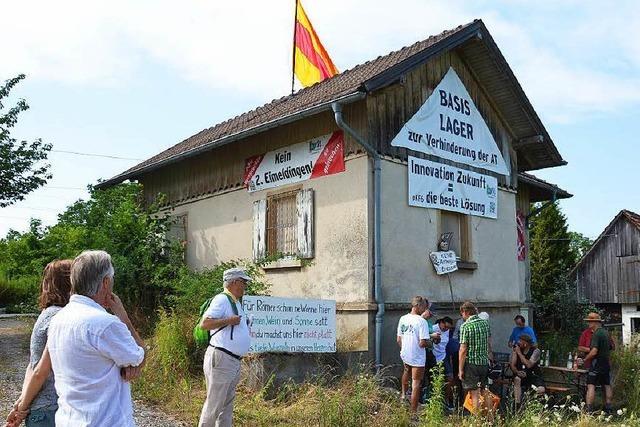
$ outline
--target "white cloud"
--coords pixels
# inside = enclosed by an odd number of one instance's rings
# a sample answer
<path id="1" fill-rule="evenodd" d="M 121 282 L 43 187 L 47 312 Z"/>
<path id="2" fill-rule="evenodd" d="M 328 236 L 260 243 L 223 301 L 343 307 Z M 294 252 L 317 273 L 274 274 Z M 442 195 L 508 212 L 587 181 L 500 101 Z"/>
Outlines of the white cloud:
<path id="1" fill-rule="evenodd" d="M 290 81 L 292 23 L 293 15 L 292 2 L 279 0 L 247 0 L 235 2 L 213 0 L 157 1 L 150 0 L 85 2 L 77 0 L 61 0 L 54 2 L 24 0 L 3 5 L 3 24 L 0 28 L 0 39 L 13 41 L 4 45 L 0 76 L 7 76 L 24 71 L 36 79 L 88 86 L 126 85 L 145 64 L 163 65 L 178 72 L 183 78 L 213 88 L 221 88 L 263 98 L 275 97 L 287 93 Z M 575 2 L 555 7 L 525 1 L 502 3 L 499 10 L 492 10 L 494 3 L 480 3 L 407 0 L 393 2 L 354 0 L 306 0 L 304 4 L 326 46 L 341 70 L 479 17 L 484 19 L 533 103 L 547 121 L 567 121 L 640 103 L 640 46 L 640 7 L 630 0 L 606 8 L 595 2 Z M 526 16 L 518 16 L 518 10 L 534 11 Z"/>

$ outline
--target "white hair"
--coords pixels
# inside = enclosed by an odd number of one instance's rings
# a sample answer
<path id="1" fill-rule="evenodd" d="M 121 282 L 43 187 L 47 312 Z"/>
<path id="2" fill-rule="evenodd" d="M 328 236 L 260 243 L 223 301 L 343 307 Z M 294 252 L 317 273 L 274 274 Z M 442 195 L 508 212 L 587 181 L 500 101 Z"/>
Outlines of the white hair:
<path id="1" fill-rule="evenodd" d="M 72 293 L 92 297 L 96 295 L 99 290 L 104 278 L 107 277 L 113 278 L 114 274 L 114 269 L 111 261 L 111 257 L 107 252 L 99 250 L 91 250 L 83 252 L 74 259 L 71 268 L 70 277 L 72 288 Z"/>

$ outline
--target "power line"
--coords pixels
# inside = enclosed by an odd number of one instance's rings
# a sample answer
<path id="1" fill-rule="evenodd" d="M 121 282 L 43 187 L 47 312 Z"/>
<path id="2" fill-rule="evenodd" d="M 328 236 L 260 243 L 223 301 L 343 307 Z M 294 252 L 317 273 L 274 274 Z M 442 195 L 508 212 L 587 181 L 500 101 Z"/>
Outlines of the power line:
<path id="1" fill-rule="evenodd" d="M 74 151 L 62 150 L 56 150 L 52 149 L 51 152 L 67 154 L 83 156 L 94 157 L 107 158 L 112 159 L 123 160 L 142 161 L 145 159 L 132 158 L 116 156 L 91 153 L 78 152 Z"/>
<path id="2" fill-rule="evenodd" d="M 12 208 L 17 209 L 24 209 L 40 211 L 47 211 L 58 212 L 58 210 L 56 209 L 40 207 L 24 206 L 11 206 Z"/>
<path id="3" fill-rule="evenodd" d="M 52 186 L 44 186 L 43 188 L 57 189 L 64 190 L 86 190 L 88 189 L 80 187 L 76 187 Z"/>
<path id="4" fill-rule="evenodd" d="M 29 220 L 33 218 L 31 217 L 24 217 L 8 216 L 0 215 L 0 218 L 12 219 L 25 220 Z"/>

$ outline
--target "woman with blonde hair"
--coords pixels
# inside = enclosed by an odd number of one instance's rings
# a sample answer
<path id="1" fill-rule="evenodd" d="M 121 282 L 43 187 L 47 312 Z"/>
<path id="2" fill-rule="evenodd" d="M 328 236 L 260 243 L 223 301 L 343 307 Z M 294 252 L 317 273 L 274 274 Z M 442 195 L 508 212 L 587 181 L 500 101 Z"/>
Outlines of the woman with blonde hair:
<path id="1" fill-rule="evenodd" d="M 72 260 L 57 260 L 49 263 L 44 270 L 39 299 L 39 305 L 42 310 L 34 325 L 30 343 L 30 359 L 26 372 L 21 395 L 7 419 L 7 426 L 17 426 L 24 420 L 27 427 L 54 427 L 58 396 L 57 396 L 54 385 L 54 377 L 51 367 L 51 362 L 46 348 L 48 329 L 51 320 L 69 301 L 71 289 L 70 274 Z"/>

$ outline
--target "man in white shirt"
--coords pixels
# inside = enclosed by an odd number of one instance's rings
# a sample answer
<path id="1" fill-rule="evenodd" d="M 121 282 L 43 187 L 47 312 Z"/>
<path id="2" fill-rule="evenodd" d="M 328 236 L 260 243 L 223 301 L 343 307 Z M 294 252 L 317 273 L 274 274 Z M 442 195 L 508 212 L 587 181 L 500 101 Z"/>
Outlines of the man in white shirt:
<path id="1" fill-rule="evenodd" d="M 210 331 L 210 343 L 205 354 L 203 366 L 207 389 L 207 396 L 201 413 L 199 427 L 228 427 L 232 425 L 234 393 L 240 377 L 241 358 L 248 352 L 250 345 L 250 340 L 248 320 L 242 308 L 240 300 L 244 294 L 247 283 L 251 281 L 251 277 L 242 268 L 233 268 L 224 271 L 223 276 L 224 291 L 214 297 L 208 309 L 204 314 L 200 324 L 201 328 Z"/>
<path id="2" fill-rule="evenodd" d="M 139 376 L 144 357 L 143 343 L 130 321 L 120 299 L 113 293 L 114 273 L 110 255 L 103 251 L 85 251 L 74 259 L 70 273 L 72 292 L 69 303 L 53 318 L 49 327 L 47 344 L 55 377 L 55 386 L 59 399 L 55 420 L 56 426 L 89 427 L 124 427 L 135 426 L 129 381 Z M 105 309 L 110 309 L 114 315 L 108 313 Z"/>
<path id="3" fill-rule="evenodd" d="M 401 349 L 400 354 L 404 367 L 401 383 L 402 389 L 402 399 L 406 394 L 410 377 L 412 382 L 411 407 L 412 412 L 416 413 L 421 391 L 421 383 L 424 376 L 426 360 L 426 355 L 425 348 L 427 347 L 429 338 L 429 328 L 427 322 L 421 315 L 427 308 L 427 302 L 422 296 L 414 296 L 411 302 L 411 312 L 401 317 L 398 324 L 397 333 L 397 342 Z"/>

